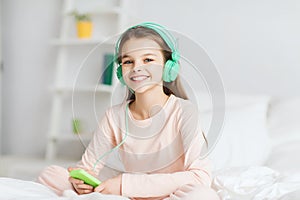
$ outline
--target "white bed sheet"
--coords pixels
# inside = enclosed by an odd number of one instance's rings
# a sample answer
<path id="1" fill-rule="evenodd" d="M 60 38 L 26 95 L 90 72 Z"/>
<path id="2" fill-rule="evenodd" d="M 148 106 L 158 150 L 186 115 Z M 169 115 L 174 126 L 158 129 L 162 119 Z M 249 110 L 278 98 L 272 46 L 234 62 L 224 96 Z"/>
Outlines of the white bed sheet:
<path id="1" fill-rule="evenodd" d="M 58 196 L 52 191 L 45 186 L 41 184 L 31 181 L 26 181 L 17 179 L 9 178 L 0 178 L 0 200 L 57 200 L 112 200 L 128 200 L 128 198 L 112 195 L 103 195 L 99 193 L 93 193 L 85 195 L 78 195 L 73 191 L 69 190 L 64 192 L 64 195 L 61 197 Z"/>
<path id="2" fill-rule="evenodd" d="M 280 200 L 284 199 L 297 200 L 291 196 L 296 196 L 295 193 L 300 192 L 300 174 L 294 174 L 291 176 L 285 176 L 270 168 L 266 167 L 251 166 L 253 167 L 247 167 L 229 168 L 225 170 L 221 170 L 215 173 L 212 188 L 215 189 L 222 200 Z M 69 190 L 64 192 L 62 197 L 57 196 L 55 193 L 43 185 L 32 181 L 27 181 L 10 178 L 0 178 L 0 200 L 6 200 L 10 199 L 19 200 L 91 200 L 89 199 L 98 200 L 128 200 L 127 198 L 113 195 L 103 195 L 99 193 L 93 193 L 86 195 L 78 195 L 73 191 Z"/>
<path id="3" fill-rule="evenodd" d="M 216 172 L 215 177 L 213 181 L 212 187 L 215 189 L 222 200 L 276 200 L 280 200 L 284 197 L 296 191 L 300 191 L 300 173 L 287 176 L 280 173 L 267 167 L 257 166 L 253 166 L 249 167 L 243 167 L 231 168 L 224 170 Z"/>

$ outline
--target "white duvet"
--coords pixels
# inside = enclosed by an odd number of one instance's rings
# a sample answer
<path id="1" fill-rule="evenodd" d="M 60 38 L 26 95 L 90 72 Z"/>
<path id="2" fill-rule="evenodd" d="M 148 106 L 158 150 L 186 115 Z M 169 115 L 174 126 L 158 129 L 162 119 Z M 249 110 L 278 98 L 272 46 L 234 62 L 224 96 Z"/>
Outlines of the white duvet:
<path id="1" fill-rule="evenodd" d="M 226 170 L 219 171 L 215 176 L 212 187 L 215 189 L 222 200 L 279 200 L 283 199 L 296 200 L 300 199 L 300 197 L 295 198 L 294 195 L 296 191 L 300 192 L 300 174 L 287 175 L 283 175 L 278 172 L 271 169 L 267 167 L 240 167 L 238 168 L 230 168 Z"/>
<path id="2" fill-rule="evenodd" d="M 296 174 L 289 176 L 283 176 L 277 172 L 267 167 L 246 167 L 242 168 L 228 168 L 230 169 L 220 171 L 216 173 L 212 185 L 222 200 L 279 200 L 284 199 L 295 200 L 300 197 L 294 192 L 300 191 L 300 174 Z M 78 195 L 72 191 L 65 191 L 62 197 L 57 196 L 56 194 L 46 187 L 32 181 L 27 181 L 9 178 L 0 178 L 0 200 L 69 200 L 128 200 L 127 198 L 111 195 L 103 195 L 99 193 L 93 193 L 86 195 Z"/>
<path id="3" fill-rule="evenodd" d="M 74 191 L 68 190 L 70 191 L 65 191 L 62 197 L 57 196 L 55 193 L 43 185 L 32 181 L 26 181 L 17 179 L 7 178 L 0 178 L 0 200 L 128 200 L 128 198 L 112 195 L 103 195 L 99 193 L 93 193 L 85 195 L 77 195 Z"/>

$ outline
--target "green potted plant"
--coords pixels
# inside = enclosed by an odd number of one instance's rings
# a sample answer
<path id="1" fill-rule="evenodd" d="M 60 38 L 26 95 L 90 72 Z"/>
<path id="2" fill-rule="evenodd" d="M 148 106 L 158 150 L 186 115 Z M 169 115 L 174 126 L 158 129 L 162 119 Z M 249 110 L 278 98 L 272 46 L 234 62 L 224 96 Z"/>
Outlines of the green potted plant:
<path id="1" fill-rule="evenodd" d="M 81 122 L 80 119 L 75 118 L 73 119 L 72 120 L 72 126 L 73 132 L 74 134 L 78 134 L 82 132 Z"/>
<path id="2" fill-rule="evenodd" d="M 91 38 L 92 34 L 92 30 L 93 26 L 90 14 L 88 13 L 79 13 L 79 12 L 75 10 L 76 11 L 71 12 L 71 15 L 74 16 L 74 17 L 76 21 L 77 32 L 77 36 L 80 38 Z"/>

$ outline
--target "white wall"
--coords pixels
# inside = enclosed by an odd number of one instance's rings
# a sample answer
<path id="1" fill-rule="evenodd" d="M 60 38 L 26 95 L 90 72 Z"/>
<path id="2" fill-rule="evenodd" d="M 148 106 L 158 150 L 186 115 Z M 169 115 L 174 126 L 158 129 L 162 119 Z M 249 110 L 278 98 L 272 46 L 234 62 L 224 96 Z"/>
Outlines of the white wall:
<path id="1" fill-rule="evenodd" d="M 135 0 L 137 7 L 132 14 L 141 20 L 154 21 L 161 23 L 170 28 L 190 37 L 205 48 L 213 61 L 219 69 L 223 79 L 226 91 L 233 92 L 256 93 L 266 93 L 274 95 L 300 95 L 300 81 L 299 77 L 300 71 L 299 65 L 300 39 L 300 1 L 296 0 L 261 0 L 243 1 L 229 0 L 225 1 L 219 0 L 201 0 L 179 1 L 166 0 L 164 1 L 154 0 L 150 1 L 146 0 Z M 129 1 L 133 4 L 132 0 Z"/>
<path id="2" fill-rule="evenodd" d="M 3 140 L 2 139 L 2 8 L 1 4 L 2 6 L 2 1 L 0 0 L 0 157 L 2 152 L 1 150 L 2 150 L 1 146 L 2 147 Z"/>
<path id="3" fill-rule="evenodd" d="M 53 63 L 54 50 L 49 45 L 49 40 L 57 34 L 58 21 L 60 6 L 60 0 L 2 0 L 3 34 L 3 58 L 4 62 L 3 81 L 3 119 L 2 150 L 3 154 L 36 155 L 43 155 L 45 147 L 51 101 L 51 97 L 49 87 L 53 77 L 54 69 L 54 61 Z"/>

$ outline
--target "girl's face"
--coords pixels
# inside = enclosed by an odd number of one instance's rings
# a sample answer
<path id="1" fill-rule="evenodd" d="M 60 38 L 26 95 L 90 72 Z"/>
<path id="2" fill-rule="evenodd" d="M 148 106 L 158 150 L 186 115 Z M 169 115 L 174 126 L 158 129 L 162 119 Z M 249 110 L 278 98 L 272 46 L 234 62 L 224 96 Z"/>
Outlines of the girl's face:
<path id="1" fill-rule="evenodd" d="M 124 80 L 127 85 L 137 93 L 142 93 L 149 90 L 154 87 L 162 87 L 162 78 L 164 62 L 165 62 L 161 48 L 156 42 L 150 39 L 144 38 L 137 39 L 135 38 L 129 40 L 125 42 L 121 50 L 121 55 L 122 71 Z"/>

